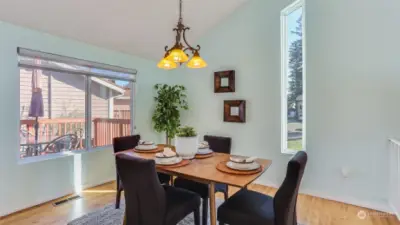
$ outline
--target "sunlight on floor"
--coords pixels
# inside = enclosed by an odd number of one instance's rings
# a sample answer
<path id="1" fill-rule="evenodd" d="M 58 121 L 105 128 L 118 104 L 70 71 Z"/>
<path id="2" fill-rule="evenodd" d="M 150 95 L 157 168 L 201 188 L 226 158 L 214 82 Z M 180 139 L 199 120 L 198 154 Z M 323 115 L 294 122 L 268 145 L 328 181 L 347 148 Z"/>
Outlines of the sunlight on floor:
<path id="1" fill-rule="evenodd" d="M 86 190 L 82 191 L 82 193 L 116 193 L 116 191 L 114 190 Z"/>
<path id="2" fill-rule="evenodd" d="M 73 156 L 74 158 L 74 185 L 75 193 L 78 194 L 82 193 L 82 163 L 81 154 L 77 154 Z"/>

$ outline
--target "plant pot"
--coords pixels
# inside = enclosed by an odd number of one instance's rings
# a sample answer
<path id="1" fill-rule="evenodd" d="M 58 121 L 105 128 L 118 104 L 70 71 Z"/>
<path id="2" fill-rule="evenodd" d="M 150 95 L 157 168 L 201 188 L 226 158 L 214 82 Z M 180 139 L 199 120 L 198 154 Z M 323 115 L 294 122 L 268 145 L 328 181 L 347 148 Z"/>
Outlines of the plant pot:
<path id="1" fill-rule="evenodd" d="M 176 137 L 175 140 L 176 153 L 181 157 L 184 159 L 193 159 L 195 156 L 197 152 L 198 148 L 198 137 L 196 136 L 194 137 Z"/>

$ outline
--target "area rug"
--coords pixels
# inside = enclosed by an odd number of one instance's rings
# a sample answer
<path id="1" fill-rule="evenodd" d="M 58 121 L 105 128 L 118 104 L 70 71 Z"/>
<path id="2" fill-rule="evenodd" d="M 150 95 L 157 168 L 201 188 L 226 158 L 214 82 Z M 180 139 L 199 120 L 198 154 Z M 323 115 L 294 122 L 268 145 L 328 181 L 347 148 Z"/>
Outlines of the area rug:
<path id="1" fill-rule="evenodd" d="M 125 206 L 124 202 L 122 201 L 119 209 L 115 209 L 115 204 L 111 204 L 106 206 L 105 207 L 85 215 L 72 221 L 67 224 L 70 225 L 122 225 L 123 217 Z M 177 225 L 193 225 L 194 221 L 193 214 L 191 213 L 181 221 Z M 216 203 L 217 207 L 222 204 L 223 200 L 217 199 Z M 210 218 L 210 216 L 207 217 Z"/>

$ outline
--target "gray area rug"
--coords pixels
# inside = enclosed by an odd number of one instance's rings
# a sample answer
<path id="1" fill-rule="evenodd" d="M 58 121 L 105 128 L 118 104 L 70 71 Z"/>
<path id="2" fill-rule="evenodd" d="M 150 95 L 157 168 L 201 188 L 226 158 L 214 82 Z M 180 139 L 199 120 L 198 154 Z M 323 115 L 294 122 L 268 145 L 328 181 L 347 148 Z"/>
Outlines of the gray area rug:
<path id="1" fill-rule="evenodd" d="M 110 204 L 100 209 L 85 215 L 72 221 L 67 224 L 70 225 L 120 225 L 122 224 L 125 205 L 124 201 L 121 201 L 120 209 L 115 209 L 115 204 Z M 181 221 L 177 225 L 193 225 L 194 223 L 193 213 L 191 213 Z M 223 200 L 217 199 L 217 207 L 222 204 Z"/>

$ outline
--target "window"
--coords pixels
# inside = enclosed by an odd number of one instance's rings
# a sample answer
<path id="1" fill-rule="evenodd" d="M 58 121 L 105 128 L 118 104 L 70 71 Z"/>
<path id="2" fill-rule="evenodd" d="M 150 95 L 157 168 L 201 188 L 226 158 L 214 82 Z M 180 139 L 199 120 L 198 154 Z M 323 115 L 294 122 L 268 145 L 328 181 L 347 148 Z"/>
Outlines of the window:
<path id="1" fill-rule="evenodd" d="M 118 67 L 40 52 L 27 49 L 18 48 L 19 60 L 20 86 L 20 158 L 22 158 L 81 150 L 87 150 L 92 148 L 111 145 L 114 137 L 129 135 L 133 133 L 133 112 L 133 102 L 134 84 L 136 71 Z"/>
<path id="2" fill-rule="evenodd" d="M 305 72 L 305 51 L 304 44 L 305 42 L 304 5 L 302 0 L 295 2 L 281 11 L 281 83 L 282 127 L 282 152 L 287 153 L 293 153 L 299 150 L 305 150 L 306 137 L 305 116 L 306 111 Z"/>

